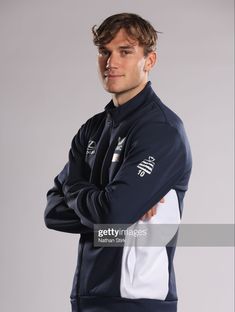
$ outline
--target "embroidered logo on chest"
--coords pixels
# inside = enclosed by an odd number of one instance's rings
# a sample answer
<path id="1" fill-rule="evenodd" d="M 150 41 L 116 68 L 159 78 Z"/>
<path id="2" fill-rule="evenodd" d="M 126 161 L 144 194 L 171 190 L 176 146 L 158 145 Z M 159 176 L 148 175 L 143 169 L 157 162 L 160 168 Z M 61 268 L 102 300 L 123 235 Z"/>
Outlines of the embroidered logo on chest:
<path id="1" fill-rule="evenodd" d="M 155 158 L 152 156 L 150 156 L 146 159 L 145 159 L 138 164 L 137 167 L 139 170 L 138 169 L 138 174 L 141 178 L 142 177 L 146 174 L 144 173 L 151 174 L 155 166 Z"/>
<path id="2" fill-rule="evenodd" d="M 86 151 L 86 155 L 89 155 L 87 154 L 91 155 L 95 153 L 96 149 L 96 142 L 91 140 L 88 142 L 87 150 Z"/>
<path id="3" fill-rule="evenodd" d="M 126 137 L 123 138 L 119 137 L 118 139 L 118 143 L 116 147 L 112 158 L 112 162 L 118 162 L 120 158 L 120 155 L 124 145 L 124 143 L 126 139 Z"/>

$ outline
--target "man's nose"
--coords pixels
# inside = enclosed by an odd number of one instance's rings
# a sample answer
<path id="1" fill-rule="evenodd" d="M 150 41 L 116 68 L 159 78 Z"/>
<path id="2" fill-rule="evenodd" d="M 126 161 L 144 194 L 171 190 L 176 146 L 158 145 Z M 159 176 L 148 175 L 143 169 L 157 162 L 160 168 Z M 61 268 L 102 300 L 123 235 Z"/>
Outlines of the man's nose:
<path id="1" fill-rule="evenodd" d="M 118 60 L 117 55 L 116 55 L 112 53 L 111 53 L 108 58 L 106 64 L 106 69 L 115 68 L 119 67 L 118 66 Z"/>

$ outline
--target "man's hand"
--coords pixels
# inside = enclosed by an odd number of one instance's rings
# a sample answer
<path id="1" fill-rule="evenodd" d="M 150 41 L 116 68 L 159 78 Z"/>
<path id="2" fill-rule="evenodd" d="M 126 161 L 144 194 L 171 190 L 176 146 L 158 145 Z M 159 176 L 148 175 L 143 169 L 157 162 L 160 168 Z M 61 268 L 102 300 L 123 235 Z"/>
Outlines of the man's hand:
<path id="1" fill-rule="evenodd" d="M 154 216 L 155 214 L 156 216 L 157 211 L 157 207 L 159 203 L 164 203 L 165 201 L 164 196 L 160 201 L 160 202 L 156 204 L 146 213 L 142 216 L 140 220 L 145 221 L 151 220 L 149 219 Z"/>

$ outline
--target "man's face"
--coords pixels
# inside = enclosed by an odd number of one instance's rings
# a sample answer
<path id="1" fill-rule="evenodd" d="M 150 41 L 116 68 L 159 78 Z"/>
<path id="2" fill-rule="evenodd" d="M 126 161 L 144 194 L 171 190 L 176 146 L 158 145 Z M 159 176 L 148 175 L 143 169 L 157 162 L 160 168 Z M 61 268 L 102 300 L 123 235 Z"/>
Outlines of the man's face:
<path id="1" fill-rule="evenodd" d="M 146 70 L 146 62 L 148 58 L 144 56 L 144 49 L 139 45 L 138 41 L 134 40 L 128 36 L 124 29 L 121 29 L 111 42 L 103 46 L 99 47 L 98 63 L 100 76 L 105 90 L 117 96 L 125 94 L 123 95 L 127 100 L 139 92 L 143 88 L 147 81 L 148 77 L 148 70 Z"/>

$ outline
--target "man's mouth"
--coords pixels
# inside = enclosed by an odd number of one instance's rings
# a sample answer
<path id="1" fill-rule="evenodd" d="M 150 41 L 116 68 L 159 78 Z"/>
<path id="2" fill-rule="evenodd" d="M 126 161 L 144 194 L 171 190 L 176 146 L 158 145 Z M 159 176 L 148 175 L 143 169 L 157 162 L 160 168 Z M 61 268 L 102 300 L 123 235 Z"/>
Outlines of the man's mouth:
<path id="1" fill-rule="evenodd" d="M 104 73 L 104 77 L 106 78 L 113 79 L 122 77 L 125 75 L 114 73 Z"/>

